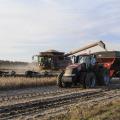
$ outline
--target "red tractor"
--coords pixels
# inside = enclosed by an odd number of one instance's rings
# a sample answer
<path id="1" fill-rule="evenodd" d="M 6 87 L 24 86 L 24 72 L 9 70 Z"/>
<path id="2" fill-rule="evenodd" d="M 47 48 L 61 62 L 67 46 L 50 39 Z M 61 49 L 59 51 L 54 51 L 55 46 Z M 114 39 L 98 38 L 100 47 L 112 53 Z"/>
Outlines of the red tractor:
<path id="1" fill-rule="evenodd" d="M 74 58 L 74 64 L 68 66 L 63 72 L 58 75 L 57 84 L 60 87 L 70 87 L 70 86 L 79 84 L 83 86 L 85 88 L 93 88 L 97 85 L 103 85 L 108 86 L 110 83 L 110 72 L 112 71 L 109 71 L 108 67 L 105 66 L 106 62 L 103 61 L 107 59 L 104 59 L 97 57 L 100 56 L 102 53 L 99 55 L 99 53 L 95 53 L 93 54 L 85 54 L 79 55 L 75 57 Z M 77 50 L 71 52 L 66 54 L 65 56 L 70 56 L 83 51 L 93 47 L 99 46 L 106 50 L 106 48 L 105 44 L 101 41 L 94 43 Z M 103 53 L 105 52 L 107 55 L 107 51 L 104 51 Z"/>
<path id="2" fill-rule="evenodd" d="M 83 55 L 79 55 L 75 57 L 75 63 L 67 67 L 58 77 L 57 81 L 57 85 L 60 87 L 71 87 L 72 85 L 76 85 L 80 84 L 81 85 L 85 88 L 93 88 L 97 85 L 103 85 L 108 86 L 110 83 L 110 78 L 109 71 L 108 69 L 104 67 L 104 65 L 98 62 L 95 54 L 88 54 L 90 55 L 85 54 Z"/>

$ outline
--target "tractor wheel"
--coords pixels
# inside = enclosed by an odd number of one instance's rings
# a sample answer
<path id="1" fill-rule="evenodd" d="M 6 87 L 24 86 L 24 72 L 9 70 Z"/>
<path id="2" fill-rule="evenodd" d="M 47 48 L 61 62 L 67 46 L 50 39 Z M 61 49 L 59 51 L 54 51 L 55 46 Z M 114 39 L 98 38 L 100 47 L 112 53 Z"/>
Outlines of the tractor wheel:
<path id="1" fill-rule="evenodd" d="M 105 69 L 101 72 L 100 77 L 100 85 L 109 86 L 110 82 L 110 80 L 109 71 Z"/>
<path id="2" fill-rule="evenodd" d="M 62 72 L 58 75 L 57 80 L 57 86 L 61 88 L 64 87 L 62 80 L 62 79 L 64 72 Z"/>
<path id="3" fill-rule="evenodd" d="M 86 76 L 86 72 L 83 72 L 81 76 L 80 75 L 81 86 L 82 88 L 86 88 L 85 81 Z"/>
<path id="4" fill-rule="evenodd" d="M 87 73 L 85 80 L 85 88 L 95 88 L 96 84 L 96 78 L 95 74 L 91 72 L 92 73 Z"/>
<path id="5" fill-rule="evenodd" d="M 72 86 L 72 83 L 62 83 L 63 85 L 63 87 L 68 88 Z"/>

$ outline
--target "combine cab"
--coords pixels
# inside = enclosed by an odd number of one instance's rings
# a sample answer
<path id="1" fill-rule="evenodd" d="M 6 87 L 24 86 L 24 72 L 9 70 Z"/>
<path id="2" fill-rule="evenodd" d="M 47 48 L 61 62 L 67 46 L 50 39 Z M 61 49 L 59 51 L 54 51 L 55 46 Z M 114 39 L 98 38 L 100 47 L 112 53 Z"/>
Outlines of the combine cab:
<path id="1" fill-rule="evenodd" d="M 70 57 L 64 56 L 64 52 L 59 52 L 55 50 L 47 50 L 49 51 L 42 52 L 41 51 L 39 55 L 36 55 L 37 59 L 37 62 L 39 66 L 39 70 L 62 70 L 67 66 L 73 62 L 71 61 Z M 35 59 L 35 56 L 34 57 Z"/>

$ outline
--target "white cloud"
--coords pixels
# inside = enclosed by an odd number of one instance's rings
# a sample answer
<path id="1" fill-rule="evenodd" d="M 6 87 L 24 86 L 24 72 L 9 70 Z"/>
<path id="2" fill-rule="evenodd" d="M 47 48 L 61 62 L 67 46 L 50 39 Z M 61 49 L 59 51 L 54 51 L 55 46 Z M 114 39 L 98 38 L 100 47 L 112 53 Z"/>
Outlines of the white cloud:
<path id="1" fill-rule="evenodd" d="M 77 1 L 69 0 L 57 0 L 59 1 L 51 0 L 35 0 L 37 1 L 29 0 L 10 0 L 12 1 L 6 0 L 0 0 L 0 42 L 1 42 L 0 46 L 1 50 L 0 53 L 1 59 L 10 59 L 13 55 L 15 60 L 22 60 L 20 59 L 30 60 L 32 55 L 37 53 L 37 52 L 45 50 L 50 48 L 57 49 L 63 51 L 68 51 L 73 49 L 78 48 L 84 45 L 91 40 L 95 41 L 99 39 L 106 39 L 107 43 L 113 40 L 118 40 L 120 37 L 119 33 L 120 29 L 119 25 L 120 23 L 119 19 L 120 17 L 120 2 L 117 0 L 107 0 L 103 1 L 97 0 L 96 1 L 92 0 L 91 1 L 87 0 L 81 1 L 83 0 L 75 0 Z M 114 44 L 109 48 L 118 48 L 119 51 L 119 45 Z"/>

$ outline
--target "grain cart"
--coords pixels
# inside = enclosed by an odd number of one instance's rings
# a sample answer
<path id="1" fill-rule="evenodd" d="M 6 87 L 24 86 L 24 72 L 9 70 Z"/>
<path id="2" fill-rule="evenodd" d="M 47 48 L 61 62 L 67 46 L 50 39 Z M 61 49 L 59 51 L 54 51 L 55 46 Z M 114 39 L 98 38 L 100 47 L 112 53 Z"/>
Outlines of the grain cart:
<path id="1" fill-rule="evenodd" d="M 104 67 L 108 69 L 109 71 L 110 76 L 111 78 L 114 77 L 120 77 L 120 51 L 102 51 L 104 52 L 99 52 L 95 53 L 95 54 L 97 58 L 97 62 L 98 62 L 104 65 Z"/>
<path id="2" fill-rule="evenodd" d="M 57 81 L 57 85 L 60 87 L 70 87 L 70 86 L 79 84 L 83 86 L 85 88 L 93 88 L 97 85 L 95 84 L 104 85 L 108 86 L 110 82 L 110 78 L 108 69 L 104 67 L 104 65 L 98 62 L 97 63 L 97 58 L 95 54 L 83 54 L 75 57 L 75 63 L 66 67 L 66 68 L 63 72 L 62 71 L 58 77 Z M 96 43 L 95 43 L 78 50 L 71 52 L 65 55 L 72 55 L 76 53 L 80 52 L 89 48 L 95 47 L 95 46 L 99 45 L 103 48 L 106 49 L 105 44 L 101 41 Z"/>

